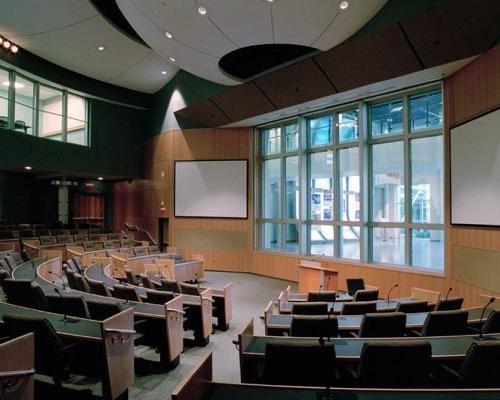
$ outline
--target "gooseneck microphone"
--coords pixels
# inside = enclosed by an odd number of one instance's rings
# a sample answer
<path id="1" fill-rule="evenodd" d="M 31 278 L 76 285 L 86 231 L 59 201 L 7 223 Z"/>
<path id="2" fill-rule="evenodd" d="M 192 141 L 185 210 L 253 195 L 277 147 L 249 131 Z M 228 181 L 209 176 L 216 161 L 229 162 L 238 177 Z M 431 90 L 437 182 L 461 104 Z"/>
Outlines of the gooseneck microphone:
<path id="1" fill-rule="evenodd" d="M 50 274 L 54 275 L 62 282 L 62 286 L 64 291 L 66 290 L 66 283 L 64 279 L 63 279 L 61 275 L 53 271 L 48 271 L 49 273 Z M 59 290 L 56 288 L 55 288 L 55 289 Z"/>
<path id="2" fill-rule="evenodd" d="M 58 287 L 54 288 L 55 293 L 57 293 L 63 301 L 64 297 Z M 64 313 L 63 318 L 63 322 L 65 322 L 65 324 L 68 320 L 66 310 L 63 303 Z"/>
<path id="3" fill-rule="evenodd" d="M 200 286 L 200 282 L 198 278 L 198 275 L 195 271 L 195 284 L 197 284 L 198 289 Z"/>
<path id="4" fill-rule="evenodd" d="M 479 332 L 479 336 L 478 340 L 480 341 L 484 340 L 483 335 L 483 329 L 484 325 L 482 321 L 486 310 L 495 300 L 495 299 L 496 298 L 492 297 L 483 308 L 479 322 L 480 324 Z"/>
<path id="5" fill-rule="evenodd" d="M 448 297 L 450 293 L 451 293 L 453 289 L 450 287 L 448 290 L 447 295 L 446 293 L 445 301 L 448 300 Z"/>
<path id="6" fill-rule="evenodd" d="M 321 292 L 323 288 L 323 284 L 321 283 L 319 287 L 319 292 Z"/>
<path id="7" fill-rule="evenodd" d="M 400 286 L 398 284 L 394 284 L 391 288 L 388 293 L 387 300 L 388 304 L 390 300 L 390 298 L 391 292 L 396 288 Z"/>

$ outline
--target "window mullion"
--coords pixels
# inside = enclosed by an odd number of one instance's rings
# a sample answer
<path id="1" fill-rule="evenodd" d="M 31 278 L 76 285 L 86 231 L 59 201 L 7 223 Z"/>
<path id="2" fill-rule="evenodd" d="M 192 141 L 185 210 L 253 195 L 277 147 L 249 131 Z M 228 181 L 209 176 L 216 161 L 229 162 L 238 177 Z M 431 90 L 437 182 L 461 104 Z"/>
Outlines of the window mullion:
<path id="1" fill-rule="evenodd" d="M 411 159 L 409 135 L 410 120 L 409 119 L 409 111 L 408 96 L 403 96 L 403 115 L 404 137 L 404 164 L 405 206 L 405 216 L 404 220 L 405 226 L 405 265 L 411 266 L 411 254 L 412 250 L 411 241 L 411 231 L 409 227 L 411 219 L 412 190 L 411 183 Z"/>

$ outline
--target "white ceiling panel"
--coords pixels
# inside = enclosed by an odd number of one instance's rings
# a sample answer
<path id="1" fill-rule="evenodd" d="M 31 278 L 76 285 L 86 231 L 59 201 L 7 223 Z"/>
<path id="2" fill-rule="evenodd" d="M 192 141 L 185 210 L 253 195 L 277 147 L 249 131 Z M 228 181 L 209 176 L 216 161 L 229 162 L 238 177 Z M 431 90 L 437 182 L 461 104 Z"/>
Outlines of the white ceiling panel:
<path id="1" fill-rule="evenodd" d="M 304 45 L 326 50 L 344 41 L 366 23 L 377 13 L 387 0 L 349 0 L 348 10 L 340 10 L 340 0 L 276 0 L 272 2 L 261 0 L 117 0 L 117 4 L 129 22 L 148 45 L 165 58 L 174 57 L 178 66 L 205 79 L 224 84 L 236 84 L 240 82 L 228 77 L 218 68 L 219 59 L 228 53 L 241 47 L 272 43 Z M 207 15 L 201 16 L 196 9 L 201 5 L 207 9 Z M 173 39 L 167 39 L 164 34 L 166 30 L 173 35 Z"/>
<path id="2" fill-rule="evenodd" d="M 24 49 L 65 68 L 89 77 L 147 93 L 153 93 L 170 80 L 178 69 L 148 48 L 131 39 L 119 31 L 100 15 L 88 0 L 4 0 L 2 4 L 2 11 L 0 15 L 0 32 Z M 107 48 L 102 53 L 96 50 L 97 45 L 103 45 Z M 162 75 L 161 70 L 168 70 L 168 75 Z"/>

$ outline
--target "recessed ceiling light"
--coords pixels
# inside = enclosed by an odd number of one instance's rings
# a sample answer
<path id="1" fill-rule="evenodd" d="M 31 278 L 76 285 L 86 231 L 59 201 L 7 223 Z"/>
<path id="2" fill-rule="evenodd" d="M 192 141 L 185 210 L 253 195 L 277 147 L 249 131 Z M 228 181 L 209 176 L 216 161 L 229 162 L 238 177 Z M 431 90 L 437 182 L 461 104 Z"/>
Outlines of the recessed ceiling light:
<path id="1" fill-rule="evenodd" d="M 105 178 L 101 177 L 96 178 L 100 181 L 101 181 Z"/>
<path id="2" fill-rule="evenodd" d="M 167 75 L 167 71 L 166 70 L 162 70 L 161 73 L 163 75 Z"/>
<path id="3" fill-rule="evenodd" d="M 273 0 L 267 0 L 267 2 L 272 3 L 275 1 Z"/>
<path id="4" fill-rule="evenodd" d="M 104 45 L 100 45 L 96 47 L 97 50 L 101 52 L 105 50 L 106 48 Z"/>
<path id="5" fill-rule="evenodd" d="M 172 62 L 176 62 L 176 59 L 173 57 L 169 57 L 169 60 Z"/>
<path id="6" fill-rule="evenodd" d="M 349 5 L 349 2 L 345 0 L 343 1 L 339 4 L 340 9 L 343 10 L 347 9 Z"/>
<path id="7" fill-rule="evenodd" d="M 8 49 L 9 47 L 10 49 L 11 43 L 8 41 L 4 41 L 3 44 L 4 48 Z"/>
<path id="8" fill-rule="evenodd" d="M 201 15 L 206 15 L 207 13 L 207 9 L 203 6 L 199 6 L 198 9 L 198 13 Z"/>
<path id="9" fill-rule="evenodd" d="M 24 167 L 24 169 L 28 171 L 32 170 L 32 167 L 27 165 L 27 166 Z"/>
<path id="10" fill-rule="evenodd" d="M 17 53 L 19 49 L 18 46 L 14 45 L 11 47 L 11 52 L 13 53 Z"/>
<path id="11" fill-rule="evenodd" d="M 165 31 L 164 34 L 168 39 L 172 39 L 173 37 L 173 36 L 169 31 Z"/>
<path id="12" fill-rule="evenodd" d="M 15 88 L 23 88 L 25 87 L 24 84 L 18 83 L 20 82 L 15 82 L 14 85 Z M 4 86 L 8 86 L 6 87 L 10 86 L 10 82 L 9 81 L 6 81 L 2 82 L 3 87 Z"/>

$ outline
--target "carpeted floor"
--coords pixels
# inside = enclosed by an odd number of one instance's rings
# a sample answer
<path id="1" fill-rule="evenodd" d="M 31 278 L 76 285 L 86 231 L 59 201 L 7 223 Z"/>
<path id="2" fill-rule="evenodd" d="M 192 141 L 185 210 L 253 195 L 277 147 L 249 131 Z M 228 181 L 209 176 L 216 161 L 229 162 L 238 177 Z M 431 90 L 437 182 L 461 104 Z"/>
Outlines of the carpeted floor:
<path id="1" fill-rule="evenodd" d="M 253 317 L 257 334 L 263 334 L 263 326 L 258 317 L 262 315 L 265 307 L 271 299 L 276 299 L 280 291 L 285 289 L 290 282 L 244 273 L 206 272 L 206 281 L 203 285 L 221 289 L 228 282 L 233 282 L 233 319 L 227 332 L 217 331 L 211 336 L 209 345 L 203 348 L 197 347 L 185 349 L 181 356 L 180 365 L 175 369 L 167 373 L 140 376 L 136 374 L 135 383 L 130 389 L 129 395 L 131 399 L 155 400 L 160 399 L 170 399 L 170 395 L 175 387 L 189 372 L 200 359 L 200 357 L 208 352 L 213 352 L 214 372 L 214 379 L 227 382 L 240 382 L 240 377 L 238 353 L 232 341 L 237 339 L 238 334 L 248 322 Z M 137 349 L 135 355 L 139 355 L 141 349 Z"/>
<path id="2" fill-rule="evenodd" d="M 213 372 L 215 380 L 225 382 L 240 382 L 240 374 L 238 353 L 232 341 L 237 339 L 238 335 L 253 317 L 256 334 L 264 334 L 264 327 L 258 316 L 263 315 L 263 310 L 270 300 L 278 297 L 280 291 L 284 290 L 290 282 L 245 273 L 207 272 L 203 286 L 221 288 L 228 282 L 233 282 L 233 317 L 228 331 L 224 332 L 217 330 L 211 335 L 209 344 L 205 347 L 185 347 L 180 359 L 180 365 L 173 370 L 168 372 L 159 369 L 157 363 L 153 362 L 159 360 L 159 355 L 148 347 L 139 346 L 135 348 L 135 382 L 129 389 L 129 399 L 152 400 L 169 400 L 172 392 L 177 385 L 207 352 L 213 352 Z M 100 381 L 80 376 L 72 375 L 70 379 L 64 382 L 64 389 L 55 396 L 79 400 L 93 400 L 99 398 L 101 391 Z M 44 399 L 54 397 L 51 379 L 47 377 L 37 376 L 37 383 L 36 398 Z M 296 290 L 296 283 L 291 285 Z"/>

